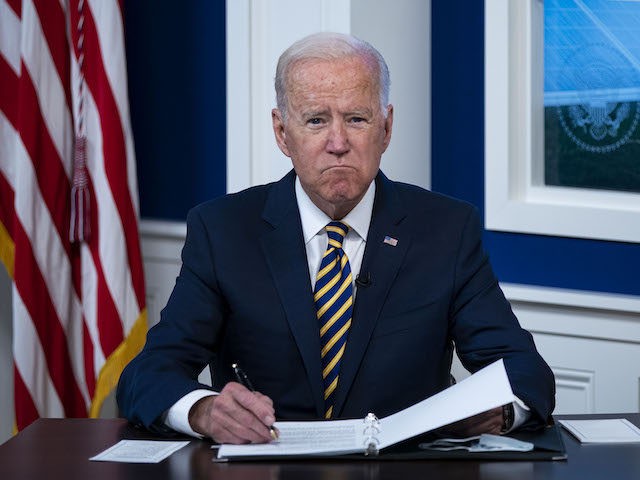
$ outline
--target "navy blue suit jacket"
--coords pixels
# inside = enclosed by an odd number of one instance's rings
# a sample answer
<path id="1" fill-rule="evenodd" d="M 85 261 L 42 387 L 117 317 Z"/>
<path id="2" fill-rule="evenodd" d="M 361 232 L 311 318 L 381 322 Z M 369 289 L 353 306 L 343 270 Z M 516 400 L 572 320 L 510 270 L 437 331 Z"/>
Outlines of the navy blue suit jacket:
<path id="1" fill-rule="evenodd" d="M 278 420 L 322 418 L 323 404 L 319 333 L 294 186 L 295 175 L 292 171 L 280 181 L 207 202 L 193 209 L 188 215 L 186 240 L 182 254 L 183 266 L 160 322 L 149 331 L 145 348 L 126 368 L 120 380 L 117 397 L 121 412 L 132 421 L 153 428 L 161 414 L 188 392 L 201 387 L 196 378 L 204 366 L 212 362 L 213 388 L 218 390 L 234 378 L 230 365 L 238 361 L 252 380 L 256 389 L 272 398 Z M 554 380 L 549 368 L 538 354 L 529 333 L 521 329 L 499 287 L 481 243 L 481 228 L 476 211 L 468 204 L 409 185 L 393 182 L 380 173 L 361 271 L 368 273 L 370 284 L 357 290 L 351 328 L 342 363 L 334 410 L 337 417 L 362 417 L 371 411 L 384 417 L 447 388 L 454 344 L 464 366 L 473 372 L 503 357 L 514 393 L 533 409 L 533 422 L 545 422 L 554 407 Z M 384 242 L 385 235 L 397 239 L 396 246 Z"/>

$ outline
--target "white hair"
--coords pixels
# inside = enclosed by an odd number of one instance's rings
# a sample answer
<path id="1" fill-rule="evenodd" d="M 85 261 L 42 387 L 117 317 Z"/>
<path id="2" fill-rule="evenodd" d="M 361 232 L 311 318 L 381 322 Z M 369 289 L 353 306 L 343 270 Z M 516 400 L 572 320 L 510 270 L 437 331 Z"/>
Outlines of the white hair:
<path id="1" fill-rule="evenodd" d="M 381 110 L 386 118 L 389 98 L 390 82 L 390 76 L 388 67 L 380 52 L 367 42 L 350 35 L 328 32 L 322 32 L 307 36 L 296 42 L 283 52 L 279 59 L 276 70 L 275 86 L 277 106 L 286 122 L 288 105 L 287 92 L 287 82 L 291 69 L 295 63 L 305 60 L 333 60 L 356 56 L 361 58 L 373 67 L 379 90 L 380 104 Z"/>

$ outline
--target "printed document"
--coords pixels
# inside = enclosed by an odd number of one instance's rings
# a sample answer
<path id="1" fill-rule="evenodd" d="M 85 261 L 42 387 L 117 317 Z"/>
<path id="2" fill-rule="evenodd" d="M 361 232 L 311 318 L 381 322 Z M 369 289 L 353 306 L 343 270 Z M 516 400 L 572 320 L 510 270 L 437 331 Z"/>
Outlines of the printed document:
<path id="1" fill-rule="evenodd" d="M 325 421 L 287 422 L 276 422 L 275 426 L 279 429 L 280 438 L 272 443 L 243 445 L 222 445 L 218 452 L 218 458 L 307 455 L 330 455 L 365 452 L 373 445 L 378 450 L 463 419 L 515 401 L 502 359 L 499 360 L 460 382 L 437 394 L 403 410 L 378 420 L 371 421 L 369 416 L 364 419 Z"/>
<path id="2" fill-rule="evenodd" d="M 122 440 L 106 450 L 95 456 L 90 458 L 91 461 L 104 461 L 134 463 L 157 463 L 163 460 L 176 451 L 190 443 L 187 441 L 166 441 L 144 440 Z"/>

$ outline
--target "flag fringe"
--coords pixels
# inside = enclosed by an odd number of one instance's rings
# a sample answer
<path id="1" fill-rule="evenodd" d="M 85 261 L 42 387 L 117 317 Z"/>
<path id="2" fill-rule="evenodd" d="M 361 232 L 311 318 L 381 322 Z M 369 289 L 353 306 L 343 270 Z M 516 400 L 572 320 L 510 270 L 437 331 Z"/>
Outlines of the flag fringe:
<path id="1" fill-rule="evenodd" d="M 116 386 L 122 371 L 127 364 L 137 355 L 142 348 L 145 342 L 148 327 L 147 322 L 147 311 L 145 307 L 141 313 L 123 342 L 119 345 L 107 359 L 98 376 L 94 395 L 89 412 L 89 418 L 98 418 L 103 404 L 106 398 Z"/>
<path id="2" fill-rule="evenodd" d="M 14 275 L 15 251 L 15 245 L 7 230 L 4 225 L 0 221 L 0 261 L 5 267 L 9 275 L 9 277 L 13 279 Z"/>

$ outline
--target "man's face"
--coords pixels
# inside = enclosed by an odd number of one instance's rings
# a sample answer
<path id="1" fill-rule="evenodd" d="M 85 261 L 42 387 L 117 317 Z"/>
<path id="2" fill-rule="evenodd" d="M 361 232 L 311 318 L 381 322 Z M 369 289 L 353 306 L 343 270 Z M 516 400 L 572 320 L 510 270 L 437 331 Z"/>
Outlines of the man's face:
<path id="1" fill-rule="evenodd" d="M 293 66 L 287 79 L 288 113 L 286 124 L 281 112 L 275 108 L 272 113 L 273 127 L 278 145 L 284 154 L 291 158 L 295 170 L 305 191 L 316 205 L 332 218 L 339 219 L 345 216 L 361 199 L 378 172 L 381 156 L 388 146 L 391 135 L 393 115 L 392 106 L 387 107 L 388 113 L 386 119 L 381 110 L 378 86 L 371 68 L 359 57 L 348 57 L 343 59 L 330 61 L 314 60 L 301 61 Z"/>

